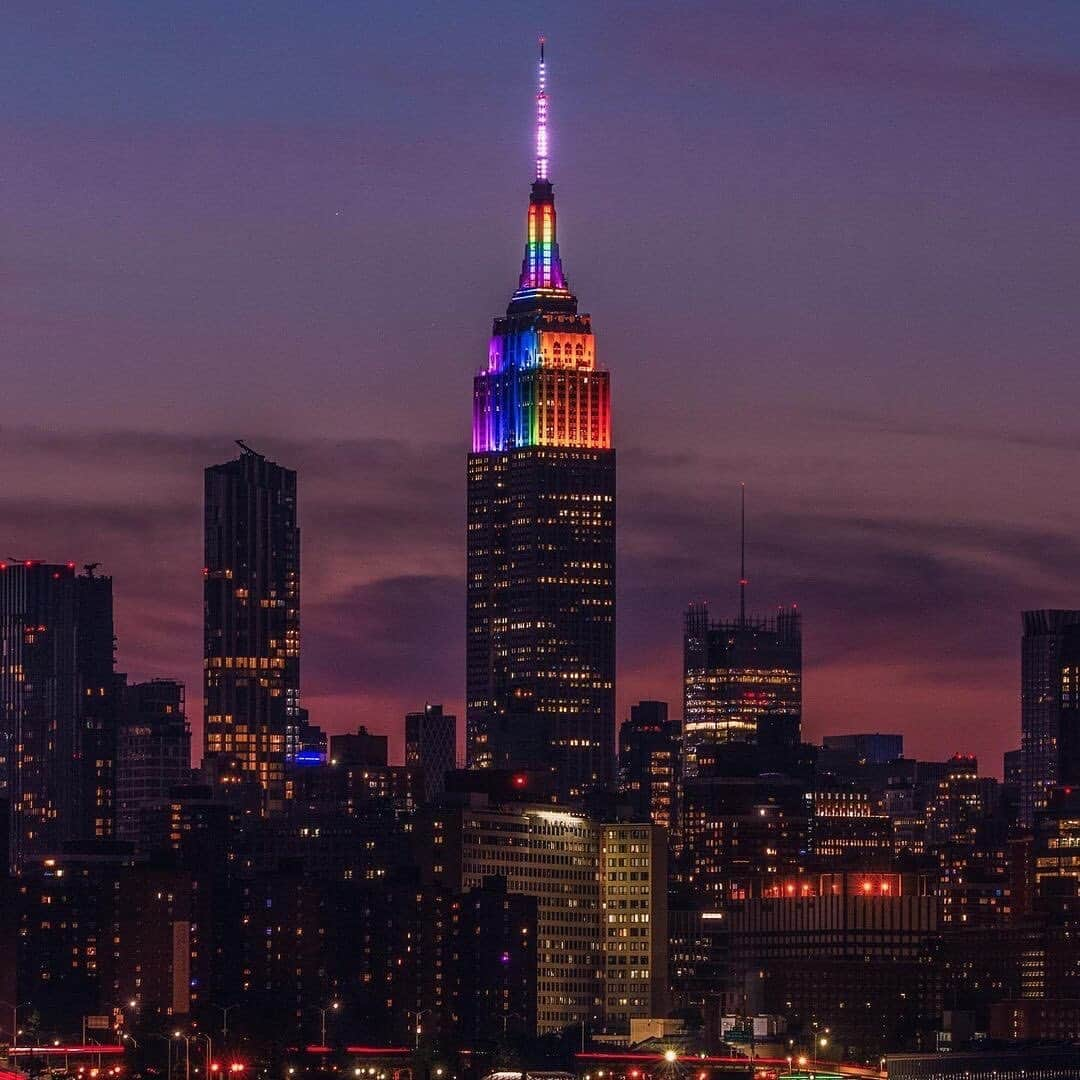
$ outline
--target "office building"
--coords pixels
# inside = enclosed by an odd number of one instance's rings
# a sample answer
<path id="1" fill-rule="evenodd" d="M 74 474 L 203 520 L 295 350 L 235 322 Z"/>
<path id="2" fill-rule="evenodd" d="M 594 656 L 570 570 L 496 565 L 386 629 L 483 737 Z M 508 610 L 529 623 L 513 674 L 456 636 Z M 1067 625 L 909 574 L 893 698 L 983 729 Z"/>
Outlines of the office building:
<path id="1" fill-rule="evenodd" d="M 757 746 L 776 771 L 783 771 L 799 743 L 801 730 L 802 682 L 801 618 L 796 609 L 782 609 L 772 618 L 756 619 L 742 614 L 734 620 L 711 621 L 706 603 L 691 604 L 685 616 L 684 653 L 684 709 L 683 732 L 686 769 L 693 773 L 703 749 L 713 744 L 745 743 Z"/>
<path id="2" fill-rule="evenodd" d="M 243 445 L 238 459 L 205 470 L 204 645 L 204 756 L 218 782 L 258 781 L 267 811 L 279 810 L 287 797 L 285 763 L 295 755 L 299 730 L 300 594 L 300 532 L 298 527 L 296 474 Z"/>
<path id="3" fill-rule="evenodd" d="M 116 798 L 117 806 L 117 839 L 139 843 L 142 827 L 142 815 L 145 810 L 168 799 L 171 788 L 191 782 L 191 732 L 185 713 L 183 684 L 173 680 L 158 679 L 125 686 L 118 737 Z"/>
<path id="4" fill-rule="evenodd" d="M 811 852 L 819 862 L 827 860 L 842 863 L 866 863 L 890 859 L 893 849 L 892 821 L 875 799 L 868 793 L 855 790 L 819 790 L 813 792 L 810 799 L 809 838 Z"/>
<path id="5" fill-rule="evenodd" d="M 478 888 L 489 878 L 503 877 L 508 891 L 535 898 L 537 905 L 537 1029 L 541 1034 L 584 1023 L 586 1030 L 628 1032 L 631 1018 L 667 1015 L 667 879 L 666 838 L 663 830 L 645 822 L 597 821 L 549 806 L 497 805 L 475 796 L 470 805 L 431 808 L 417 822 L 417 857 L 426 878 L 457 892 Z"/>
<path id="6" fill-rule="evenodd" d="M 803 782 L 778 775 L 755 776 L 697 776 L 684 780 L 682 799 L 683 876 L 687 888 L 701 903 L 712 904 L 766 894 L 783 876 L 798 872 L 807 860 L 810 804 Z"/>
<path id="7" fill-rule="evenodd" d="M 668 719 L 668 703 L 659 701 L 643 701 L 630 707 L 630 717 L 619 728 L 619 773 L 620 791 L 629 801 L 637 817 L 672 830 L 678 822 L 678 795 L 680 784 L 680 766 L 679 739 L 676 725 Z"/>
<path id="8" fill-rule="evenodd" d="M 446 775 L 456 767 L 457 722 L 455 716 L 443 713 L 442 705 L 428 703 L 422 711 L 407 714 L 405 720 L 405 764 L 423 771 L 425 801 L 430 801 L 442 794 L 445 789 Z"/>
<path id="9" fill-rule="evenodd" d="M 1035 610 L 1022 613 L 1023 636 L 1021 646 L 1021 824 L 1030 828 L 1037 813 L 1046 808 L 1052 789 L 1057 786 L 1080 783 L 1080 611 L 1060 610 Z"/>
<path id="10" fill-rule="evenodd" d="M 495 318 L 487 363 L 474 382 L 472 451 L 468 459 L 467 550 L 467 733 L 469 764 L 476 768 L 549 768 L 564 799 L 576 797 L 614 780 L 615 620 L 615 453 L 612 447 L 609 376 L 598 364 L 590 316 L 580 313 L 563 271 L 557 240 L 553 190 L 548 173 L 545 65 L 541 55 L 538 95 L 537 161 L 528 210 L 526 250 L 518 287 L 503 317 Z"/>

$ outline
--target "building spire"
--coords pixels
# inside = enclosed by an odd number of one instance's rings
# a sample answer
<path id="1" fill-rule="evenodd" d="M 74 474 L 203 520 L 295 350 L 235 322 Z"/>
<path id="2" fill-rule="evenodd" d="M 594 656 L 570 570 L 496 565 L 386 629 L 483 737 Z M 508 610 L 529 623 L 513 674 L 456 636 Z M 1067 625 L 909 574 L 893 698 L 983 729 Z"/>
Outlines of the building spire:
<path id="1" fill-rule="evenodd" d="M 539 42 L 538 85 L 536 98 L 537 114 L 536 141 L 536 180 L 545 181 L 549 179 L 548 168 L 547 100 L 546 91 L 545 37 L 541 34 Z"/>
<path id="2" fill-rule="evenodd" d="M 745 519 L 745 483 L 740 483 L 740 578 L 739 582 L 740 590 L 740 626 L 746 626 L 746 587 L 748 583 L 745 565 L 745 544 L 746 540 Z"/>
<path id="3" fill-rule="evenodd" d="M 539 39 L 538 81 L 536 99 L 536 166 L 528 211 L 526 248 L 518 287 L 508 308 L 508 315 L 537 310 L 539 304 L 551 311 L 576 312 L 576 301 L 571 293 L 562 267 L 556 235 L 556 217 L 552 185 L 549 178 L 548 107 L 546 84 L 545 37 Z"/>

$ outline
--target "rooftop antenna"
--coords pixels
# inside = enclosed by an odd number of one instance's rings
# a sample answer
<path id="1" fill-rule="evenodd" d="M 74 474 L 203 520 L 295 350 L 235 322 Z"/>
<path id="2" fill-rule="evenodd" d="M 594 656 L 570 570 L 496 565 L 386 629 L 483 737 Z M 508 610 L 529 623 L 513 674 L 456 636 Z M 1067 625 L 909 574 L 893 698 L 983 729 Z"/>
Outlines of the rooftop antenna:
<path id="1" fill-rule="evenodd" d="M 539 42 L 538 88 L 536 97 L 537 109 L 536 154 L 536 180 L 545 182 L 548 178 L 548 147 L 545 47 L 545 37 L 541 34 Z"/>
<path id="2" fill-rule="evenodd" d="M 745 626 L 746 622 L 746 587 L 748 583 L 745 567 L 745 543 L 746 539 L 745 524 L 745 483 L 740 483 L 740 578 L 739 582 L 740 588 L 740 626 Z"/>

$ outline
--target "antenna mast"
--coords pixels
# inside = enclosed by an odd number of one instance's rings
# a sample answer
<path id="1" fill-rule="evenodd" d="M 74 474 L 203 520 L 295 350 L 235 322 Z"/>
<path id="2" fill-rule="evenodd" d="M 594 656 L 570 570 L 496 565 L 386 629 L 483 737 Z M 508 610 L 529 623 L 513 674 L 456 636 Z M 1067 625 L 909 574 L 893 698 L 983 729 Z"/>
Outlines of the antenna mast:
<path id="1" fill-rule="evenodd" d="M 545 37 L 540 35 L 539 42 L 538 88 L 536 99 L 537 105 L 536 155 L 536 179 L 545 182 L 548 178 L 548 147 L 545 47 Z"/>

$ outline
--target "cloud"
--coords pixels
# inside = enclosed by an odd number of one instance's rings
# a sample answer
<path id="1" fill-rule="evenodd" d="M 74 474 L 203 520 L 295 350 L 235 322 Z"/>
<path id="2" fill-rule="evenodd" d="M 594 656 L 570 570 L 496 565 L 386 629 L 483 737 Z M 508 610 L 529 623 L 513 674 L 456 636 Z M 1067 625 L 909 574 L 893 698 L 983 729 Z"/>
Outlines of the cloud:
<path id="1" fill-rule="evenodd" d="M 858 488 L 875 480 L 876 456 L 844 469 L 842 442 L 813 464 L 772 454 L 767 475 L 759 458 L 751 505 L 750 606 L 758 611 L 797 601 L 805 617 L 807 731 L 811 736 L 864 723 L 904 730 L 916 752 L 937 753 L 944 719 L 990 760 L 1016 741 L 1018 612 L 1026 607 L 1075 604 L 1073 577 L 1080 545 L 1068 523 L 1018 520 L 1011 509 L 989 507 L 981 520 L 948 513 L 949 492 L 883 502 L 890 509 L 862 509 Z M 251 443 L 300 471 L 303 542 L 303 690 L 314 719 L 335 731 L 362 722 L 398 737 L 404 711 L 438 699 L 461 714 L 463 693 L 463 449 L 449 444 L 384 440 L 279 440 L 252 432 Z M 229 438 L 121 431 L 83 434 L 7 429 L 0 441 L 21 477 L 0 503 L 4 554 L 101 562 L 115 577 L 120 668 L 137 677 L 182 676 L 197 730 L 201 672 L 201 465 L 231 455 Z M 737 599 L 736 477 L 757 458 L 737 442 L 698 454 L 629 447 L 620 454 L 619 565 L 620 716 L 637 697 L 662 697 L 679 709 L 682 614 L 689 599 L 708 599 L 717 615 L 731 613 Z M 884 474 L 875 484 L 886 493 L 905 479 Z M 810 478 L 821 471 L 842 481 L 812 488 Z M 936 429 L 916 438 L 938 440 Z"/>
<path id="2" fill-rule="evenodd" d="M 883 5 L 795 5 L 771 0 L 740 9 L 712 3 L 696 5 L 695 13 L 683 18 L 646 14 L 632 30 L 637 38 L 648 31 L 651 57 L 670 65 L 670 57 L 678 57 L 680 70 L 692 69 L 727 80 L 741 79 L 783 90 L 863 91 L 1009 108 L 1035 108 L 1073 116 L 1080 110 L 1080 67 L 1023 57 L 1021 43 L 989 18 L 969 17 L 934 4 L 909 0 Z"/>

